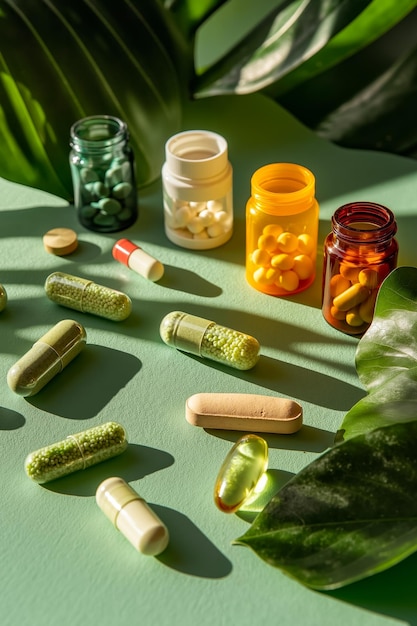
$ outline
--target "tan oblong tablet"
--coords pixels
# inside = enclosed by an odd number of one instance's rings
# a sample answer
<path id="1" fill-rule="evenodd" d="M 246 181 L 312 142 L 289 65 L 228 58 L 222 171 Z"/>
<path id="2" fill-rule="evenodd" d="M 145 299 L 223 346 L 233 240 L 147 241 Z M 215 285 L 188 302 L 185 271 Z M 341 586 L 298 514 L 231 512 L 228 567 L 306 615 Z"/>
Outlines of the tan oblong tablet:
<path id="1" fill-rule="evenodd" d="M 188 398 L 186 402 L 186 419 L 190 424 L 204 428 L 285 434 L 292 434 L 301 428 L 303 420 L 303 413 L 301 405 L 294 400 L 269 396 L 254 394 L 226 393 L 198 393 Z"/>

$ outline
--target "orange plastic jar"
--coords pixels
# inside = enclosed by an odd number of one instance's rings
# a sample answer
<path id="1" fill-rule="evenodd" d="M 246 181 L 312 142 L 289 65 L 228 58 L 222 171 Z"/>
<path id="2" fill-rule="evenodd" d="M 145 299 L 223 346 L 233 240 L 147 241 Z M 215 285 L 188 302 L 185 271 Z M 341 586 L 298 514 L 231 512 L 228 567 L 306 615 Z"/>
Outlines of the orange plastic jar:
<path id="1" fill-rule="evenodd" d="M 251 286 L 264 293 L 276 296 L 286 296 L 302 291 L 311 285 L 315 277 L 317 246 L 319 206 L 315 196 L 315 178 L 311 171 L 300 165 L 289 163 L 277 163 L 261 167 L 253 175 L 251 181 L 251 196 L 247 203 L 246 212 L 246 279 Z"/>
<path id="2" fill-rule="evenodd" d="M 337 210 L 332 218 L 332 231 L 325 240 L 324 253 L 322 301 L 322 312 L 325 319 L 332 327 L 351 335 L 362 335 L 368 328 L 372 321 L 376 298 L 381 283 L 397 264 L 398 246 L 395 236 L 397 227 L 394 215 L 391 210 L 381 205 L 369 202 L 355 202 L 344 205 Z"/>

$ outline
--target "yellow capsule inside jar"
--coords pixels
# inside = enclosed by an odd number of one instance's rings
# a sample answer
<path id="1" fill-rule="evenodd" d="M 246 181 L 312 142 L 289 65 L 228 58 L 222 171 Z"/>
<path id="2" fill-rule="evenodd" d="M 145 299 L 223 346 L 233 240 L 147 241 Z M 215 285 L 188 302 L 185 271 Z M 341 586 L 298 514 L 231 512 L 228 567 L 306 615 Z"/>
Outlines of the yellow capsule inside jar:
<path id="1" fill-rule="evenodd" d="M 216 480 L 214 491 L 214 500 L 217 507 L 225 513 L 235 513 L 252 496 L 259 482 L 267 470 L 268 466 L 268 446 L 264 439 L 254 434 L 247 434 L 238 440 L 227 455 L 221 467 Z"/>

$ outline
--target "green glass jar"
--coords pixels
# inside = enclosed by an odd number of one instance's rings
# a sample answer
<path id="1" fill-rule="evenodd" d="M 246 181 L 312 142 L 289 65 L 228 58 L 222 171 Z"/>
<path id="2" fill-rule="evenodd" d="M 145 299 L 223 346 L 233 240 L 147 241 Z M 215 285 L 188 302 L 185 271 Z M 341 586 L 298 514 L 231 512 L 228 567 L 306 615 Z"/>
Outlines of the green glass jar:
<path id="1" fill-rule="evenodd" d="M 73 124 L 70 131 L 70 166 L 73 184 L 75 209 L 80 223 L 88 229 L 100 232 L 113 232 L 125 229 L 133 224 L 138 216 L 134 155 L 129 143 L 128 129 L 124 122 L 113 116 L 104 115 L 86 117 Z"/>

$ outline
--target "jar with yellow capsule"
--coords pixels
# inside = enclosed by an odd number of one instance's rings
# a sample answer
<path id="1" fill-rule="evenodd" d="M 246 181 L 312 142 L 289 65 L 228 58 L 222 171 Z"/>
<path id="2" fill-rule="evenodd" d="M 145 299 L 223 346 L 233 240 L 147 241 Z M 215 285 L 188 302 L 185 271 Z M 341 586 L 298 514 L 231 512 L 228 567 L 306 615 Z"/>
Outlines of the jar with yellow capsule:
<path id="1" fill-rule="evenodd" d="M 369 202 L 355 202 L 344 205 L 337 210 L 332 218 L 332 232 L 327 236 L 324 246 L 323 285 L 322 294 L 322 312 L 326 321 L 335 328 L 350 335 L 362 335 L 371 324 L 378 291 L 382 282 L 397 265 L 398 245 L 395 237 L 397 226 L 394 215 L 391 210 L 381 205 Z"/>
<path id="2" fill-rule="evenodd" d="M 251 196 L 247 203 L 246 212 L 246 279 L 251 286 L 264 293 L 276 296 L 286 296 L 302 291 L 311 285 L 315 278 L 319 210 L 319 206 L 315 196 L 315 178 L 311 171 L 300 165 L 289 163 L 276 163 L 263 166 L 254 173 L 251 180 Z"/>

